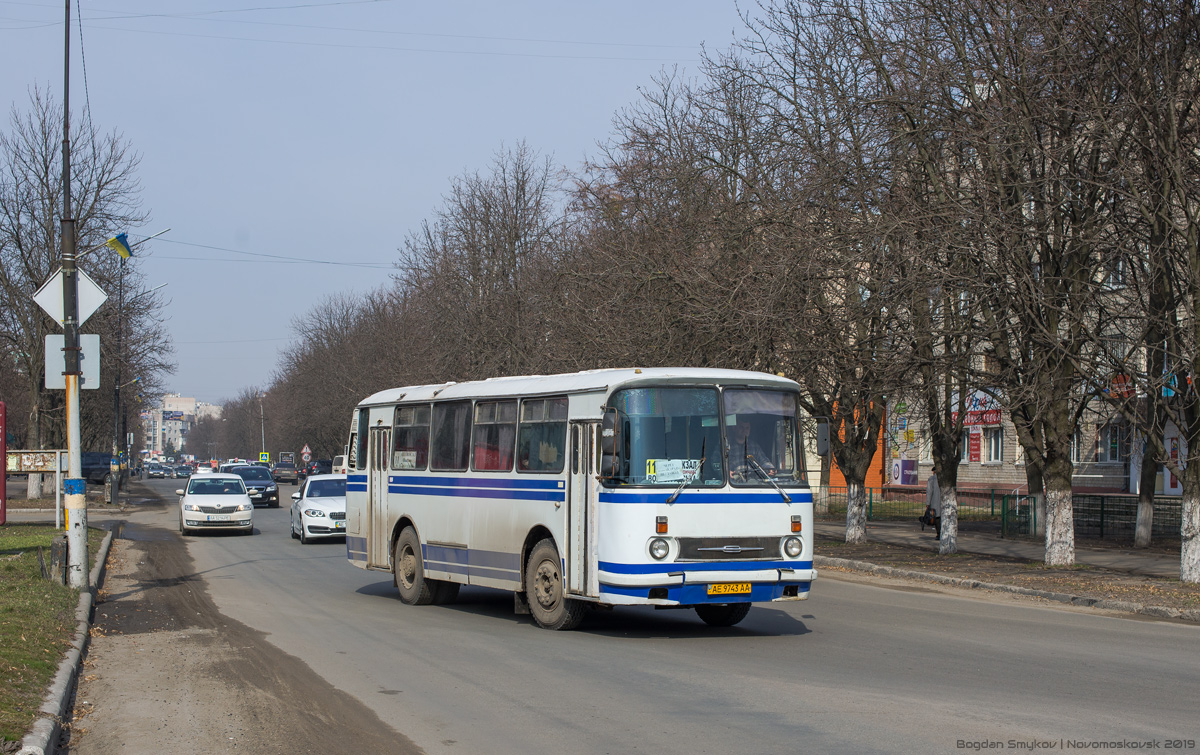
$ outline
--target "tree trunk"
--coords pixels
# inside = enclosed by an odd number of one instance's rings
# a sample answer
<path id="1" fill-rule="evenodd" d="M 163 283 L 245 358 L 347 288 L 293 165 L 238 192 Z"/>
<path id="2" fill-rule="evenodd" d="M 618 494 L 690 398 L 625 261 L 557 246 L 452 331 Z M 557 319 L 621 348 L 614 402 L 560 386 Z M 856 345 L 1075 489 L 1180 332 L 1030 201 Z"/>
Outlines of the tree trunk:
<path id="1" fill-rule="evenodd" d="M 30 473 L 27 477 L 27 490 L 26 495 L 27 499 L 32 500 L 43 498 L 43 475 L 40 473 Z"/>
<path id="2" fill-rule="evenodd" d="M 1183 491 L 1181 499 L 1181 553 L 1180 576 L 1181 581 L 1191 583 L 1200 583 L 1200 463 L 1190 463 L 1183 469 Z"/>
<path id="3" fill-rule="evenodd" d="M 867 499 L 864 483 L 847 480 L 847 495 L 846 534 L 845 543 L 860 543 L 866 541 Z"/>
<path id="4" fill-rule="evenodd" d="M 941 534 L 939 544 L 939 554 L 945 555 L 957 552 L 958 517 L 958 510 L 956 484 L 943 485 L 939 478 L 939 487 L 941 491 L 942 508 L 941 523 Z"/>
<path id="5" fill-rule="evenodd" d="M 1074 564 L 1074 533 L 1072 499 L 1072 493 L 1069 481 L 1064 485 L 1061 480 L 1048 476 L 1045 482 L 1045 505 L 1047 517 L 1045 523 L 1045 565 L 1050 566 L 1069 566 Z"/>
<path id="6" fill-rule="evenodd" d="M 1139 486 L 1139 494 L 1136 518 L 1134 544 L 1134 548 L 1146 548 L 1151 545 L 1155 491 L 1158 471 L 1160 466 L 1156 456 L 1151 449 L 1151 445 L 1146 442 L 1142 457 Z"/>

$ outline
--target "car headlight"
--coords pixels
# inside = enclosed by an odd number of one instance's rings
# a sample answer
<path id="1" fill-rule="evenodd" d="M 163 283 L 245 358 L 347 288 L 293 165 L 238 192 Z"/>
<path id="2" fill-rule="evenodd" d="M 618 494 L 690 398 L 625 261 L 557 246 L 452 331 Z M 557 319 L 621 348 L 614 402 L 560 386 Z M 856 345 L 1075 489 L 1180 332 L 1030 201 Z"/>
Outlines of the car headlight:
<path id="1" fill-rule="evenodd" d="M 274 492 L 277 490 L 277 486 L 275 484 L 271 484 L 266 487 L 267 492 Z"/>
<path id="2" fill-rule="evenodd" d="M 197 505 L 192 503 L 183 503 L 183 510 L 188 511 L 199 512 L 201 508 Z"/>
<path id="3" fill-rule="evenodd" d="M 803 544 L 800 538 L 793 536 L 789 536 L 784 539 L 783 544 L 783 552 L 789 557 L 795 558 L 800 555 L 803 549 Z"/>
<path id="4" fill-rule="evenodd" d="M 247 503 L 242 503 L 237 506 L 236 511 L 245 511 L 249 510 L 252 511 L 254 507 L 252 503 L 246 502 Z"/>
<path id="5" fill-rule="evenodd" d="M 304 515 L 314 518 L 321 518 L 326 517 L 326 512 L 321 510 L 313 509 L 308 509 L 304 510 Z"/>
<path id="6" fill-rule="evenodd" d="M 650 554 L 654 559 L 659 560 L 666 558 L 670 550 L 669 542 L 663 538 L 653 538 L 649 544 L 649 550 Z"/>

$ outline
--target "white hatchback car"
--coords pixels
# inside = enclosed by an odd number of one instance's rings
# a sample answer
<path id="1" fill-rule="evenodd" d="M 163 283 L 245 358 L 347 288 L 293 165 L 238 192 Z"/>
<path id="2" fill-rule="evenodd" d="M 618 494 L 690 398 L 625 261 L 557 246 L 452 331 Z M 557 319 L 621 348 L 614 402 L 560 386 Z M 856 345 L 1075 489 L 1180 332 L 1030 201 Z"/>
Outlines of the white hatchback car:
<path id="1" fill-rule="evenodd" d="M 252 517 L 254 507 L 241 477 L 233 474 L 207 474 L 190 478 L 186 489 L 175 490 L 180 497 L 180 531 L 184 536 L 201 530 L 232 530 L 252 534 Z"/>
<path id="2" fill-rule="evenodd" d="M 306 544 L 313 538 L 344 537 L 346 533 L 346 474 L 324 474 L 310 476 L 303 481 L 299 490 L 292 494 L 292 502 L 290 512 L 291 535 Z"/>

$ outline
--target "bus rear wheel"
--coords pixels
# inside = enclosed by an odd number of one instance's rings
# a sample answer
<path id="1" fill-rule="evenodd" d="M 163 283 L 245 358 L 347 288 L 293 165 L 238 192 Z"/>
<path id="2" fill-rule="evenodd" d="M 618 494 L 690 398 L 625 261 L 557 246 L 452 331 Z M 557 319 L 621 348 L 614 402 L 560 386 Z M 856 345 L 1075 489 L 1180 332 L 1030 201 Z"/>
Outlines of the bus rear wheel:
<path id="1" fill-rule="evenodd" d="M 714 627 L 728 627 L 736 625 L 745 618 L 750 609 L 750 603 L 735 603 L 730 604 L 696 605 L 695 609 L 699 617 L 707 624 Z"/>
<path id="2" fill-rule="evenodd" d="M 393 553 L 393 568 L 394 580 L 399 592 L 401 601 L 409 605 L 427 605 L 433 602 L 434 594 L 430 584 L 424 577 L 422 560 L 419 540 L 413 528 L 407 526 L 396 540 Z"/>
<path id="3" fill-rule="evenodd" d="M 559 630 L 571 630 L 580 624 L 587 610 L 587 604 L 565 597 L 560 556 L 552 540 L 548 538 L 539 542 L 532 550 L 526 569 L 526 594 L 530 612 L 537 624 L 546 629 Z"/>

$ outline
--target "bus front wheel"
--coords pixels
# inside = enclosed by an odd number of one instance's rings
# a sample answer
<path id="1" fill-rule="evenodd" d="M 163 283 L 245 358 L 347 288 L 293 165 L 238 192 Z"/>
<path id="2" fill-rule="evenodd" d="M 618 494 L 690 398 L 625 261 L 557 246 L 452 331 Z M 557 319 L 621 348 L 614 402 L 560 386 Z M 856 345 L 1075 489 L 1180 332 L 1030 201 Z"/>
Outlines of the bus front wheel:
<path id="1" fill-rule="evenodd" d="M 694 608 L 699 616 L 708 626 L 721 627 L 728 627 L 736 625 L 745 618 L 751 608 L 749 603 L 698 605 Z"/>
<path id="2" fill-rule="evenodd" d="M 562 576 L 561 560 L 553 541 L 548 538 L 541 541 L 533 548 L 526 569 L 526 594 L 530 612 L 537 624 L 546 629 L 567 630 L 577 627 L 582 620 L 587 609 L 587 604 L 565 597 Z"/>
<path id="3" fill-rule="evenodd" d="M 395 542 L 393 557 L 393 566 L 394 580 L 399 592 L 401 601 L 409 605 L 427 605 L 433 601 L 434 596 L 430 583 L 424 578 L 420 544 L 414 528 L 406 527 Z"/>

